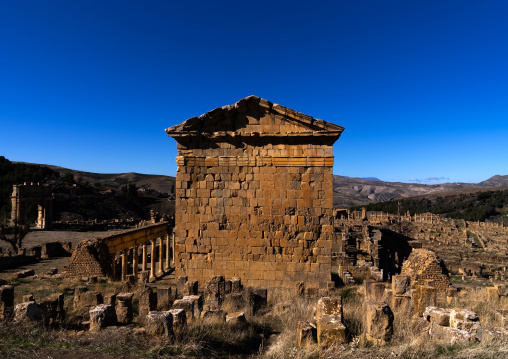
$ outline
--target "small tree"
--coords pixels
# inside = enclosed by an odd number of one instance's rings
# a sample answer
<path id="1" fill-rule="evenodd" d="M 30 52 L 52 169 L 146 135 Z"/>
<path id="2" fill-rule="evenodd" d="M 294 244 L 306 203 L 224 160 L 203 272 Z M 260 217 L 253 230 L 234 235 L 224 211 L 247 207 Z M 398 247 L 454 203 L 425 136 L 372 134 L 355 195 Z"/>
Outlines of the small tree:
<path id="1" fill-rule="evenodd" d="M 7 242 L 11 245 L 15 253 L 17 253 L 18 249 L 22 247 L 22 242 L 25 237 L 29 231 L 29 226 L 25 225 L 20 225 L 16 224 L 13 226 L 7 226 L 3 224 L 0 224 L 0 240 Z"/>

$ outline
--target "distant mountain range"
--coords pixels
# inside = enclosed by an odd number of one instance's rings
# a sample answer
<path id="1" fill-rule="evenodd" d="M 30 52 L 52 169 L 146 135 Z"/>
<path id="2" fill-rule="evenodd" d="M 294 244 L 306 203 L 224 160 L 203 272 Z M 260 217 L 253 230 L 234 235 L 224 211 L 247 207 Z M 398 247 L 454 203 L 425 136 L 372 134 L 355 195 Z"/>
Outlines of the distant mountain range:
<path id="1" fill-rule="evenodd" d="M 476 184 L 468 183 L 447 183 L 431 185 L 411 183 L 393 182 L 382 181 L 375 177 L 356 178 L 334 175 L 333 183 L 334 199 L 334 206 L 340 208 L 346 208 L 368 204 L 418 196 L 426 196 L 449 195 L 460 193 L 468 193 L 493 188 L 508 189 L 508 175 L 496 175 L 486 180 Z M 107 188 L 118 189 L 122 186 L 132 182 L 139 188 L 152 189 L 163 193 L 174 194 L 175 182 L 175 177 L 170 176 L 141 174 L 137 173 L 102 174 L 79 171 L 51 165 L 45 165 L 63 174 L 72 173 L 77 181 L 93 184 L 97 183 Z"/>
<path id="2" fill-rule="evenodd" d="M 334 175 L 333 185 L 334 197 L 334 206 L 340 208 L 346 208 L 368 204 L 418 196 L 427 196 L 432 195 L 437 196 L 476 192 L 487 189 L 492 190 L 493 188 L 508 189 L 508 175 L 503 176 L 497 175 L 479 183 L 447 183 L 431 185 L 410 183 L 392 182 L 385 182 L 377 179 L 373 180 L 368 180 L 357 178 Z"/>

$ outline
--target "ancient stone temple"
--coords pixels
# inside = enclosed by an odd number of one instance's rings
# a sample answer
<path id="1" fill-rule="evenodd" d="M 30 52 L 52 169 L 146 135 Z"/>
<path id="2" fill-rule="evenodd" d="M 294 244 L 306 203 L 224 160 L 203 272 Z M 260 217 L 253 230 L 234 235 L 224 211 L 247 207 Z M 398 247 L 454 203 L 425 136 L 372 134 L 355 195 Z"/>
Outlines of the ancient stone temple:
<path id="1" fill-rule="evenodd" d="M 247 285 L 274 288 L 293 288 L 299 281 L 308 286 L 325 287 L 331 279 L 331 251 L 334 232 L 332 219 L 333 201 L 332 179 L 333 155 L 332 145 L 340 136 L 344 128 L 303 114 L 252 95 L 232 105 L 216 109 L 167 129 L 168 135 L 177 141 L 176 211 L 175 218 L 175 264 L 177 276 L 187 275 L 190 280 L 208 281 L 213 275 L 222 275 L 227 278 L 240 277 Z"/>

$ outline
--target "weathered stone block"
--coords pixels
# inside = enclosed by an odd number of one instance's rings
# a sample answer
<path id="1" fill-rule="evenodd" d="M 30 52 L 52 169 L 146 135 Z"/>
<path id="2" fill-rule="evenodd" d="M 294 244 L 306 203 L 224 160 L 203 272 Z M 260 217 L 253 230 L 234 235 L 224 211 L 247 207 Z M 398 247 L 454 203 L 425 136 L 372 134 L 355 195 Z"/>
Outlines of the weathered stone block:
<path id="1" fill-rule="evenodd" d="M 154 292 L 150 286 L 145 285 L 145 286 L 140 288 L 139 295 L 139 316 L 141 319 L 145 318 L 149 311 L 154 311 L 157 307 L 157 293 Z"/>
<path id="2" fill-rule="evenodd" d="M 431 323 L 431 326 L 429 330 L 429 335 L 436 340 L 445 343 L 453 345 L 453 344 L 457 344 L 467 342 L 472 340 L 471 334 L 467 331 L 449 327 L 441 326 L 436 323 Z"/>
<path id="3" fill-rule="evenodd" d="M 115 311 L 113 305 L 104 304 L 100 304 L 90 309 L 90 331 L 97 331 L 105 327 L 116 324 L 117 320 Z"/>
<path id="4" fill-rule="evenodd" d="M 392 287 L 393 295 L 396 296 L 402 296 L 406 294 L 410 289 L 410 279 L 409 275 L 401 274 L 399 275 L 394 275 L 392 278 Z"/>
<path id="5" fill-rule="evenodd" d="M 385 288 L 385 284 L 382 282 L 377 282 L 368 279 L 364 281 L 364 292 L 366 300 L 369 300 L 375 302 L 380 302 L 384 300 Z"/>
<path id="6" fill-rule="evenodd" d="M 324 317 L 316 318 L 317 336 L 318 345 L 322 347 L 326 347 L 339 344 L 346 343 L 347 339 L 346 333 L 346 329 L 345 325 L 341 321 L 341 319 L 335 316 L 322 316 Z"/>
<path id="7" fill-rule="evenodd" d="M 45 307 L 37 304 L 34 302 L 27 302 L 25 303 L 21 303 L 15 306 L 14 311 L 14 320 L 17 321 L 32 320 L 42 322 L 47 318 L 47 312 Z"/>
<path id="8" fill-rule="evenodd" d="M 183 327 L 187 325 L 187 320 L 186 311 L 183 309 L 170 309 L 169 311 L 173 316 L 173 329 L 175 330 L 179 330 L 183 328 Z"/>
<path id="9" fill-rule="evenodd" d="M 61 321 L 65 319 L 64 300 L 64 295 L 61 293 L 56 293 L 49 296 L 42 300 L 41 306 L 44 306 L 46 311 L 48 320 L 52 323 L 56 321 Z"/>
<path id="10" fill-rule="evenodd" d="M 481 329 L 481 326 L 478 315 L 470 310 L 454 308 L 450 310 L 450 327 L 466 331 L 470 333 L 474 337 L 479 329 Z"/>
<path id="11" fill-rule="evenodd" d="M 173 333 L 173 314 L 169 311 L 157 312 L 159 311 L 151 311 L 146 315 L 145 324 L 145 330 L 148 335 L 157 336 L 170 337 Z"/>
<path id="12" fill-rule="evenodd" d="M 175 298 L 174 294 L 173 293 L 173 289 L 170 287 L 161 287 L 157 288 L 157 309 L 160 311 L 164 311 L 169 309 L 172 305 Z"/>
<path id="13" fill-rule="evenodd" d="M 13 313 L 14 301 L 14 287 L 10 285 L 2 285 L 0 288 L 0 319 L 10 319 Z"/>
<path id="14" fill-rule="evenodd" d="M 415 292 L 414 299 L 414 305 L 415 315 L 421 317 L 426 307 L 431 306 L 436 306 L 436 288 L 428 286 L 422 286 L 418 285 Z"/>
<path id="15" fill-rule="evenodd" d="M 393 324 L 394 316 L 389 306 L 385 303 L 364 302 L 364 326 L 367 339 L 381 345 L 385 344 L 390 341 L 393 334 Z"/>
<path id="16" fill-rule="evenodd" d="M 121 293 L 116 296 L 116 303 L 115 310 L 118 322 L 122 324 L 127 324 L 132 322 L 133 318 L 133 312 L 132 301 L 135 293 Z"/>
<path id="17" fill-rule="evenodd" d="M 439 308 L 435 307 L 427 307 L 424 312 L 423 314 L 423 318 L 430 322 L 433 322 L 441 326 L 450 326 L 450 310 L 448 309 Z"/>
<path id="18" fill-rule="evenodd" d="M 341 297 L 329 298 L 331 297 L 324 297 L 319 299 L 316 308 L 316 317 L 331 316 L 329 315 L 338 317 L 342 321 L 343 314 L 342 299 Z"/>

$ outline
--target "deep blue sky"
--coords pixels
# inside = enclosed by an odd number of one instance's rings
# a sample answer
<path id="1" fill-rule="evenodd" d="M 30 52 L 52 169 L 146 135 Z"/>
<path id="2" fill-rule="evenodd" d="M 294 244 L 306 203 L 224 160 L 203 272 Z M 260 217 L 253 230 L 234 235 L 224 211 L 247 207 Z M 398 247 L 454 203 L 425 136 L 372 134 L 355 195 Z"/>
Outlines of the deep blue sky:
<path id="1" fill-rule="evenodd" d="M 453 0 L 397 1 L 209 1 L 1 0 L 0 5 L 0 154 L 11 160 L 50 164 L 81 170 L 104 173 L 133 172 L 176 175 L 176 142 L 165 134 L 164 129 L 221 106 L 231 104 L 248 95 L 255 95 L 315 117 L 344 126 L 345 131 L 335 146 L 335 174 L 358 177 L 374 176 L 386 181 L 460 182 L 478 182 L 497 174 L 508 175 L 508 1 Z"/>

